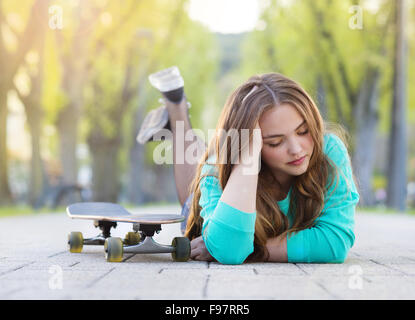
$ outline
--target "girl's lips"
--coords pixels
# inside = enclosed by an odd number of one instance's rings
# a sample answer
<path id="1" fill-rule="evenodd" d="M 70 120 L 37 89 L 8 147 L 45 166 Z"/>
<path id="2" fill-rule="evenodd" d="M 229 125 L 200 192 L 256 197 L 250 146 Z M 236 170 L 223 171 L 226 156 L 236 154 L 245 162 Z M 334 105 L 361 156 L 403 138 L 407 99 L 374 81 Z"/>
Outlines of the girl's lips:
<path id="1" fill-rule="evenodd" d="M 304 160 L 306 156 L 303 156 L 303 157 L 299 159 L 292 162 L 287 163 L 290 165 L 298 165 L 302 164 L 302 163 Z"/>

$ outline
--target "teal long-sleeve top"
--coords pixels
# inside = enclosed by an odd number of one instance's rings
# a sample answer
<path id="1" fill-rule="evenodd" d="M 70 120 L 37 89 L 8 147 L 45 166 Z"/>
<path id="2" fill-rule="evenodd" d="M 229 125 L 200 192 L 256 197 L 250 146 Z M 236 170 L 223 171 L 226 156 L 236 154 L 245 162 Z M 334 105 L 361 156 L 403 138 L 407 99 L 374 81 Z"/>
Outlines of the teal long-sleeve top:
<path id="1" fill-rule="evenodd" d="M 346 148 L 342 141 L 335 134 L 325 134 L 323 152 L 333 161 L 337 168 L 338 174 L 338 179 L 327 193 L 321 215 L 317 218 L 313 227 L 305 229 L 287 236 L 287 248 L 288 262 L 295 263 L 342 263 L 346 258 L 349 250 L 353 245 L 355 240 L 354 229 L 354 216 L 359 197 L 353 178 L 350 159 Z M 200 186 L 201 196 L 199 202 L 201 209 L 200 215 L 203 219 L 202 236 L 208 251 L 218 262 L 225 264 L 241 264 L 254 251 L 254 239 L 256 212 L 251 213 L 243 212 L 220 200 L 223 191 L 215 174 L 216 170 L 214 166 L 208 164 L 209 160 L 203 165 L 201 175 L 209 174 L 201 179 Z M 295 218 L 289 214 L 289 208 L 291 188 L 286 198 L 277 202 L 282 213 L 286 215 L 291 226 Z"/>

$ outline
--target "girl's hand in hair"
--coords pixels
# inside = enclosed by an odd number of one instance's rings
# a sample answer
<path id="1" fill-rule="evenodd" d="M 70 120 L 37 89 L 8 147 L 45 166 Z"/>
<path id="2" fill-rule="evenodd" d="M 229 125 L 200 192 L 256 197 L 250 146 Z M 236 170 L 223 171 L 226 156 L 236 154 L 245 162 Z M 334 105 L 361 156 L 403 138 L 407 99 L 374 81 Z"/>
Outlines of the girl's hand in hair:
<path id="1" fill-rule="evenodd" d="M 261 129 L 259 125 L 259 122 L 257 122 L 255 127 L 254 129 L 253 138 L 252 142 L 253 146 L 257 152 L 261 153 L 262 148 L 263 144 L 262 133 Z"/>
<path id="2" fill-rule="evenodd" d="M 262 137 L 262 132 L 260 127 L 258 122 L 254 128 L 252 138 L 249 142 L 249 149 L 247 144 L 242 147 L 241 156 L 241 162 L 243 166 L 247 169 L 250 174 L 258 174 L 260 169 L 260 157 L 263 144 Z M 244 142 L 241 143 L 244 145 Z"/>
<path id="3" fill-rule="evenodd" d="M 253 134 L 252 138 L 249 143 L 250 155 L 259 155 L 261 152 L 263 144 L 262 133 L 261 129 L 258 122 L 257 122 L 253 130 Z M 245 153 L 249 150 L 243 150 L 244 154 Z"/>
<path id="4" fill-rule="evenodd" d="M 191 253 L 190 258 L 194 260 L 205 261 L 216 261 L 210 254 L 206 247 L 206 246 L 201 235 L 191 241 Z"/>

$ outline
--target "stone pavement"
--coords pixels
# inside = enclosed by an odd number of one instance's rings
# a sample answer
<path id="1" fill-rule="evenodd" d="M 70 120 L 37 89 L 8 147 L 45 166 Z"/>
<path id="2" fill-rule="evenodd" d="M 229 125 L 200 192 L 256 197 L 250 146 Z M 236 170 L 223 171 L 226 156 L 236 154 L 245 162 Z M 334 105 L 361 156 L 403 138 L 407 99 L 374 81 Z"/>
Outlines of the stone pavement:
<path id="1" fill-rule="evenodd" d="M 125 255 L 122 263 L 106 263 L 102 247 L 86 246 L 81 254 L 70 254 L 67 249 L 67 234 L 71 231 L 82 231 L 85 237 L 96 236 L 99 230 L 94 228 L 91 221 L 69 219 L 64 212 L 5 218 L 0 218 L 0 299 L 154 299 L 158 300 L 233 299 L 393 299 L 415 299 L 415 216 L 404 215 L 356 213 L 356 242 L 344 264 L 300 264 L 254 263 L 233 266 L 194 261 L 182 263 L 172 261 L 170 254 Z M 155 237 L 158 242 L 170 244 L 173 237 L 180 236 L 179 224 L 163 225 L 163 231 Z M 137 208 L 132 213 L 181 213 L 178 206 Z M 120 222 L 111 235 L 123 237 L 125 233 L 131 230 L 131 224 Z"/>

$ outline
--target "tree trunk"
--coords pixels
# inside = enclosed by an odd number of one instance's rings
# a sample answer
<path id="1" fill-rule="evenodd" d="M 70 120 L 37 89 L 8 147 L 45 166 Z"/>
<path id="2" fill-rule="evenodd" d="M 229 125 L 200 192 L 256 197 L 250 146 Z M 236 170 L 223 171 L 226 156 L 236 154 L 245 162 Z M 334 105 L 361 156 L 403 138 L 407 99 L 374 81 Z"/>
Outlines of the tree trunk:
<path id="1" fill-rule="evenodd" d="M 127 199 L 130 203 L 139 204 L 146 202 L 146 196 L 145 196 L 142 184 L 144 173 L 146 172 L 145 159 L 145 153 L 146 149 L 144 145 L 137 143 L 136 136 L 137 136 L 144 117 L 143 114 L 147 101 L 147 96 L 144 88 L 145 86 L 144 82 L 141 78 L 140 84 L 141 83 L 138 96 L 138 106 L 134 113 L 133 119 L 132 132 L 133 141 L 129 150 L 129 171 L 127 185 Z"/>
<path id="2" fill-rule="evenodd" d="M 119 139 L 108 139 L 102 138 L 97 135 L 91 135 L 88 142 L 92 157 L 92 195 L 93 201 L 113 202 L 117 202 L 120 189 L 119 173 L 118 156 L 121 144 Z"/>
<path id="3" fill-rule="evenodd" d="M 127 199 L 129 203 L 136 204 L 140 204 L 146 201 L 145 196 L 142 189 L 143 173 L 145 172 L 144 158 L 145 152 L 145 147 L 139 144 L 134 140 L 133 145 L 130 149 L 129 160 L 130 165 L 128 179 L 127 184 Z"/>
<path id="4" fill-rule="evenodd" d="M 63 33 L 59 31 L 54 31 L 56 38 L 59 52 L 60 62 L 62 66 L 62 90 L 67 96 L 67 102 L 60 111 L 57 118 L 56 126 L 58 131 L 59 141 L 59 154 L 62 172 L 62 181 L 66 184 L 77 184 L 78 167 L 76 151 L 78 138 L 78 131 L 79 121 L 82 109 L 84 84 L 86 80 L 88 71 L 88 49 L 89 39 L 92 31 L 91 22 L 80 14 L 84 8 L 81 2 L 72 12 L 72 20 L 79 22 L 70 40 L 65 40 Z M 63 50 L 67 45 L 71 50 Z M 93 21 L 94 17 L 90 17 L 91 21 Z M 70 41 L 69 45 L 64 42 Z"/>
<path id="5" fill-rule="evenodd" d="M 19 42 L 16 50 L 12 52 L 8 52 L 2 36 L 0 36 L 0 124 L 0 205 L 9 204 L 13 202 L 12 196 L 9 185 L 8 172 L 7 137 L 7 116 L 8 112 L 7 105 L 7 97 L 8 93 L 13 87 L 13 79 L 25 57 L 27 53 L 31 48 L 36 36 L 42 29 L 46 27 L 47 21 L 47 14 L 48 0 L 36 0 L 34 3 L 29 14 L 27 23 L 23 32 L 19 34 Z M 1 0 L 0 3 L 0 34 L 4 21 L 4 15 Z"/>
<path id="6" fill-rule="evenodd" d="M 328 119 L 328 111 L 326 97 L 326 92 L 321 74 L 320 73 L 317 77 L 317 99 L 318 107 L 322 116 L 322 117 L 326 122 Z"/>
<path id="7" fill-rule="evenodd" d="M 35 45 L 39 58 L 37 70 L 32 72 L 29 70 L 27 71 L 30 76 L 31 90 L 27 97 L 22 97 L 18 91 L 18 94 L 24 105 L 31 138 L 31 158 L 30 175 L 28 201 L 32 206 L 36 206 L 38 200 L 41 196 L 44 189 L 44 174 L 41 151 L 42 122 L 44 114 L 42 103 L 42 95 L 44 76 L 43 72 L 44 66 L 44 47 L 45 43 L 46 29 L 42 28 L 38 33 Z"/>
<path id="8" fill-rule="evenodd" d="M 29 185 L 28 202 L 33 206 L 37 205 L 37 201 L 43 192 L 44 182 L 43 164 L 41 154 L 41 143 L 43 111 L 41 103 L 41 99 L 43 75 L 42 71 L 43 67 L 43 54 L 39 53 L 40 58 L 39 59 L 38 73 L 31 77 L 31 91 L 28 96 L 22 96 L 16 87 L 16 90 L 24 106 L 31 138 L 31 151 L 30 174 Z M 42 46 L 40 46 L 40 50 L 42 50 Z"/>
<path id="9" fill-rule="evenodd" d="M 40 142 L 41 138 L 41 123 L 40 119 L 36 122 L 32 121 L 29 125 L 30 129 L 32 151 L 31 154 L 30 177 L 29 188 L 28 201 L 33 207 L 41 195 L 43 190 L 44 184 L 43 165 L 42 163 Z M 42 117 L 35 117 L 38 118 Z"/>
<path id="10" fill-rule="evenodd" d="M 82 94 L 85 72 L 85 57 L 76 60 L 71 56 L 64 56 L 62 58 L 63 74 L 64 72 L 62 86 L 64 91 L 68 96 L 68 102 L 58 114 L 56 126 L 58 131 L 59 139 L 59 151 L 62 173 L 62 181 L 66 184 L 73 184 L 77 183 L 78 165 L 76 152 L 78 133 L 78 128 L 81 109 L 83 98 Z M 84 51 L 77 51 L 81 56 L 85 55 Z M 72 44 L 76 47 L 78 45 Z"/>
<path id="11" fill-rule="evenodd" d="M 79 120 L 78 109 L 71 104 L 66 106 L 64 110 L 58 115 L 57 128 L 59 136 L 59 153 L 61 164 L 62 181 L 66 184 L 75 184 L 77 181 L 77 177 L 78 167 L 76 153 L 77 142 L 78 124 Z"/>
<path id="12" fill-rule="evenodd" d="M 173 167 L 172 166 L 158 165 L 156 170 L 154 170 L 155 176 L 155 183 L 153 186 L 153 190 L 156 190 L 156 192 L 153 191 L 151 195 L 155 201 L 170 202 L 177 202 L 177 196 L 175 179 Z"/>
<path id="13" fill-rule="evenodd" d="M 7 88 L 0 87 L 0 204 L 4 205 L 12 203 L 12 197 L 11 192 L 9 187 L 8 170 L 7 142 L 7 112 L 8 114 L 7 105 Z"/>
<path id="14" fill-rule="evenodd" d="M 395 5 L 395 38 L 394 59 L 393 98 L 391 112 L 391 128 L 389 140 L 388 182 L 387 191 L 387 206 L 402 211 L 406 210 L 406 200 L 407 176 L 406 171 L 407 161 L 406 102 L 406 51 L 405 22 L 405 0 L 396 0 Z"/>
<path id="15" fill-rule="evenodd" d="M 356 130 L 355 141 L 355 146 L 353 158 L 353 170 L 358 182 L 360 194 L 360 204 L 363 206 L 370 206 L 374 204 L 374 199 L 372 187 L 372 183 L 376 152 L 376 138 L 378 122 L 378 88 L 380 77 L 379 69 L 373 69 L 368 71 L 360 89 L 357 103 L 355 107 Z"/>

